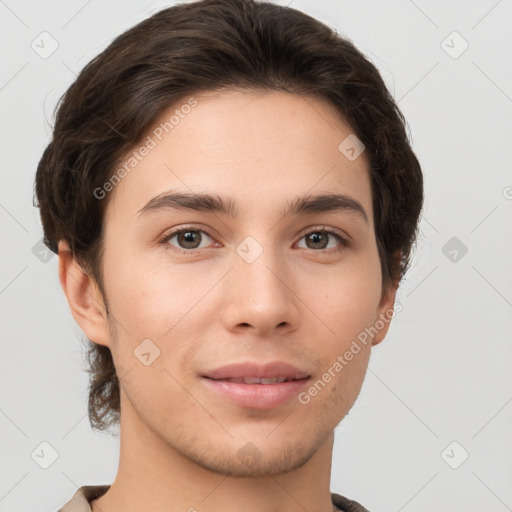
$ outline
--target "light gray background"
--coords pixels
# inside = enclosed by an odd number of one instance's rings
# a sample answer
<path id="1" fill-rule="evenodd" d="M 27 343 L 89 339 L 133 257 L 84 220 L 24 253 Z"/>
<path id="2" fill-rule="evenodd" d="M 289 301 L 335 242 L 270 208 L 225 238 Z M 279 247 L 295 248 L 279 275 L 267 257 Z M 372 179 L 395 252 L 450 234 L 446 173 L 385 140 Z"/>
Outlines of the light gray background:
<path id="1" fill-rule="evenodd" d="M 421 226 L 422 232 L 412 267 L 397 297 L 405 308 L 395 318 L 386 340 L 373 349 L 369 370 L 357 403 L 337 429 L 331 489 L 363 503 L 373 512 L 512 510 L 512 375 L 511 371 L 512 253 L 512 60 L 512 0 L 440 1 L 415 0 L 377 1 L 292 0 L 291 5 L 346 33 L 379 68 L 408 121 L 414 148 L 424 170 L 427 201 Z M 42 233 L 38 210 L 31 205 L 35 168 L 50 137 L 54 106 L 80 69 L 120 33 L 171 2 L 117 1 L 44 1 L 0 0 L 0 64 L 1 153 L 0 217 L 2 233 L 0 277 L 1 345 L 1 427 L 0 512 L 56 511 L 83 484 L 111 484 L 117 469 L 118 438 L 91 433 L 86 414 L 87 385 L 80 331 L 75 324 L 58 281 L 56 255 L 47 260 L 37 249 Z M 30 455 L 47 441 L 59 454 L 48 470 L 40 467 Z M 32 42 L 50 49 L 50 39 L 40 40 L 45 30 L 59 43 L 55 53 L 44 59 L 30 47 Z M 466 40 L 470 47 L 458 56 Z"/>

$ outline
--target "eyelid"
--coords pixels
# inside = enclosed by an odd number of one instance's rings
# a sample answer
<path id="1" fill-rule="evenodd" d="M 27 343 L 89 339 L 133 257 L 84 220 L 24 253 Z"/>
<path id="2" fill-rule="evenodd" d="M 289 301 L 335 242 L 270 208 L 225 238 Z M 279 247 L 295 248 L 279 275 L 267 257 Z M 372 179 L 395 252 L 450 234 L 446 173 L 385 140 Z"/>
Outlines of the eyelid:
<path id="1" fill-rule="evenodd" d="M 204 233 L 209 236 L 213 240 L 215 240 L 215 236 L 210 233 L 208 229 L 194 225 L 185 225 L 187 224 L 174 228 L 167 232 L 163 236 L 159 238 L 158 243 L 164 245 L 166 249 L 173 248 L 170 250 L 175 250 L 182 253 L 189 254 L 193 254 L 209 248 L 191 249 L 183 249 L 175 246 L 171 246 L 167 242 L 173 237 L 181 232 L 189 230 L 190 231 L 194 231 Z"/>
<path id="2" fill-rule="evenodd" d="M 327 232 L 338 236 L 342 239 L 348 243 L 351 239 L 351 237 L 341 229 L 325 225 L 314 225 L 304 229 L 301 233 L 300 238 L 304 237 L 307 234 L 314 232 Z"/>
<path id="3" fill-rule="evenodd" d="M 208 229 L 194 225 L 187 225 L 185 224 L 175 228 L 168 232 L 159 239 L 159 243 L 164 245 L 167 250 L 170 246 L 173 250 L 187 254 L 193 254 L 209 248 L 189 249 L 182 249 L 175 246 L 171 246 L 167 242 L 178 233 L 189 230 L 204 233 L 209 236 L 213 240 L 215 240 L 215 236 L 211 234 Z M 330 226 L 319 225 L 306 227 L 303 231 L 302 231 L 297 241 L 298 242 L 307 235 L 316 232 L 326 232 L 338 238 L 342 247 L 348 247 L 350 244 L 351 237 L 341 230 Z M 327 250 L 312 250 L 313 252 L 322 253 L 327 253 L 331 251 Z"/>
<path id="4" fill-rule="evenodd" d="M 320 249 L 318 250 L 305 248 L 301 248 L 319 255 L 331 255 L 334 253 L 338 253 L 351 247 L 352 247 L 351 237 L 341 230 L 328 226 L 313 226 L 305 229 L 301 234 L 297 242 L 298 243 L 308 234 L 319 232 L 327 233 L 337 238 L 339 243 L 337 247 L 326 249 Z"/>

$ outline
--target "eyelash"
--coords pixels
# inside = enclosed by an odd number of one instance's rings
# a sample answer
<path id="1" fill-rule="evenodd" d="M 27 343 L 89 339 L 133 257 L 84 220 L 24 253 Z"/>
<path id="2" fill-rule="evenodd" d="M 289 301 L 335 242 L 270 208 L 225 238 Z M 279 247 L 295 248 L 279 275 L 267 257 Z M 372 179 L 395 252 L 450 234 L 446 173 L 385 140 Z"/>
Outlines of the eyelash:
<path id="1" fill-rule="evenodd" d="M 207 234 L 210 238 L 214 239 L 213 235 L 204 229 L 198 229 L 192 226 L 185 226 L 168 233 L 158 241 L 163 245 L 166 250 L 170 250 L 189 255 L 199 253 L 202 249 L 182 249 L 176 246 L 172 246 L 168 243 L 171 238 L 180 233 L 190 231 L 203 233 Z M 341 245 L 341 248 L 333 249 L 336 253 L 350 246 L 349 241 L 338 233 L 338 231 L 323 225 L 322 227 L 313 229 L 303 234 L 299 240 L 301 240 L 308 235 L 315 233 L 327 233 L 337 238 Z M 314 252 L 331 252 L 327 249 L 309 249 Z"/>

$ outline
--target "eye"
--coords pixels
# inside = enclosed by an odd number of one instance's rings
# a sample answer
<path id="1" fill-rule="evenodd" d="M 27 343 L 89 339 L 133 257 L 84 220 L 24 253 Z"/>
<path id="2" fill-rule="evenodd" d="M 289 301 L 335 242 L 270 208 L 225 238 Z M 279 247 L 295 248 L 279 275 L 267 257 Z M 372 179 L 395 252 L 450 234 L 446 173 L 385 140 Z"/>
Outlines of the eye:
<path id="1" fill-rule="evenodd" d="M 307 232 L 301 239 L 306 241 L 306 249 L 318 250 L 335 248 L 336 245 L 329 246 L 330 239 L 336 239 L 342 247 L 337 250 L 347 247 L 349 244 L 348 240 L 342 236 L 336 231 L 330 228 L 322 228 Z"/>
<path id="2" fill-rule="evenodd" d="M 172 231 L 164 236 L 159 242 L 164 245 L 164 248 L 174 250 L 186 254 L 193 254 L 202 249 L 208 248 L 211 244 L 213 240 L 212 236 L 204 230 L 191 227 L 182 227 Z M 322 251 L 326 249 L 333 249 L 339 251 L 349 246 L 349 241 L 336 230 L 326 227 L 322 227 L 305 233 L 300 240 L 305 240 L 307 246 L 299 247 L 318 251 Z M 222 244 L 215 243 L 217 247 Z M 338 243 L 333 242 L 335 239 Z"/>
<path id="3" fill-rule="evenodd" d="M 169 245 L 180 252 L 191 254 L 195 252 L 195 250 L 204 248 L 207 246 L 202 245 L 205 239 L 210 239 L 211 244 L 212 238 L 206 231 L 192 228 L 188 228 L 184 227 L 173 231 L 169 233 L 162 239 L 160 241 L 166 248 L 170 248 Z M 171 242 L 174 238 L 177 245 Z"/>

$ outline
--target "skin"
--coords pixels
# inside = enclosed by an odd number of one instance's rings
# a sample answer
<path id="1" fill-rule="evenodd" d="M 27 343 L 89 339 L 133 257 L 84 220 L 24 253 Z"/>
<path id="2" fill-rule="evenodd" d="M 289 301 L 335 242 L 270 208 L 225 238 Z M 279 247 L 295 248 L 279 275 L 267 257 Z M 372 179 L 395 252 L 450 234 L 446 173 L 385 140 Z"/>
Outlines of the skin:
<path id="1" fill-rule="evenodd" d="M 361 331 L 374 325 L 382 314 L 393 309 L 396 285 L 384 290 L 373 224 L 370 177 L 365 153 L 351 162 L 337 148 L 352 130 L 327 102 L 281 92 L 226 91 L 196 94 L 196 105 L 114 189 L 105 216 L 104 299 L 95 283 L 80 267 L 63 241 L 59 247 L 59 276 L 74 318 L 89 339 L 110 348 L 121 384 L 120 460 L 117 477 L 107 493 L 92 503 L 93 512 L 186 511 L 193 507 L 199 511 L 292 512 L 332 510 L 330 482 L 334 430 L 356 401 L 366 372 L 371 349 L 385 337 L 389 321 L 307 405 L 294 399 L 271 409 L 246 408 L 233 404 L 207 388 L 200 374 L 231 362 L 284 360 L 307 371 L 315 383 L 351 345 Z M 218 213 L 166 209 L 141 217 L 138 212 L 151 198 L 169 190 L 216 194 L 236 200 L 239 216 L 234 218 Z M 286 203 L 303 194 L 343 193 L 362 203 L 369 222 L 353 211 L 322 212 L 282 217 Z M 161 244 L 163 235 L 180 226 L 196 229 L 196 254 L 182 254 L 177 249 L 189 250 L 175 237 Z M 248 264 L 235 250 L 248 235 L 256 239 L 263 251 L 256 260 Z M 331 234 L 324 246 L 307 244 L 306 234 L 320 232 L 328 226 L 350 240 L 346 248 Z M 161 352 L 147 367 L 133 353 L 143 339 L 150 339 Z M 242 460 L 237 454 L 249 441 L 255 448 L 255 465 Z M 167 119 L 177 107 L 173 106 L 160 119 Z M 107 299 L 110 316 L 105 313 L 102 300 Z"/>

